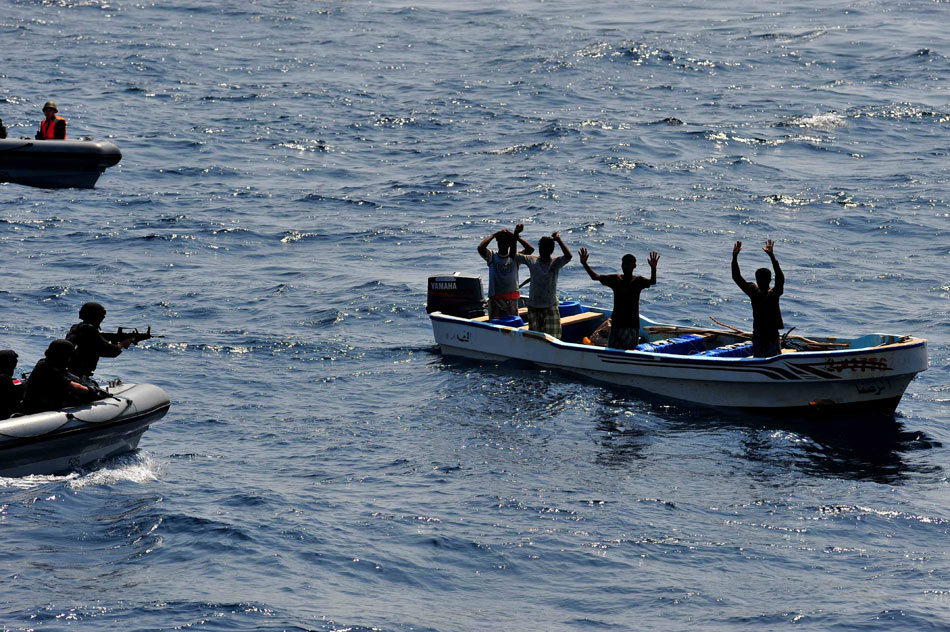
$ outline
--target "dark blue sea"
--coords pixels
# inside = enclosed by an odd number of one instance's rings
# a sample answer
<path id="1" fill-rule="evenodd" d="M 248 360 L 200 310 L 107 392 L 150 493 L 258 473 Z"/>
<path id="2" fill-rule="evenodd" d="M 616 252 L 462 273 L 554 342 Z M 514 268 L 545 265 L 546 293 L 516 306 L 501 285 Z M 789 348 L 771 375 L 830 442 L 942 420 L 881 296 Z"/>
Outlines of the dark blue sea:
<path id="1" fill-rule="evenodd" d="M 0 0 L 0 114 L 12 137 L 34 136 L 45 100 L 55 100 L 73 138 L 110 139 L 124 154 L 92 190 L 45 190 L 0 183 L 0 347 L 17 349 L 24 372 L 74 323 L 80 304 L 94 299 L 108 306 L 105 327 L 136 326 L 166 334 L 101 363 L 98 376 L 158 384 L 172 395 L 171 412 L 144 435 L 137 451 L 64 475 L 0 479 L 0 629 L 9 630 L 623 631 L 628 630 L 948 630 L 950 618 L 950 4 L 940 0 L 731 2 L 512 2 Z M 423 306 L 428 275 L 485 272 L 475 247 L 484 236 L 520 222 L 529 241 L 558 229 L 571 249 L 587 246 L 597 271 L 618 272 L 622 254 L 660 252 L 658 285 L 644 292 L 640 312 L 659 321 L 711 326 L 710 316 L 748 330 L 752 311 L 728 271 L 733 241 L 743 240 L 743 272 L 768 263 L 760 248 L 770 238 L 786 275 L 784 322 L 802 335 L 914 334 L 929 340 L 930 368 L 911 383 L 891 424 L 862 419 L 774 419 L 686 407 L 532 368 L 442 358 Z M 609 290 L 591 282 L 575 259 L 560 276 L 560 296 L 610 306 Z"/>

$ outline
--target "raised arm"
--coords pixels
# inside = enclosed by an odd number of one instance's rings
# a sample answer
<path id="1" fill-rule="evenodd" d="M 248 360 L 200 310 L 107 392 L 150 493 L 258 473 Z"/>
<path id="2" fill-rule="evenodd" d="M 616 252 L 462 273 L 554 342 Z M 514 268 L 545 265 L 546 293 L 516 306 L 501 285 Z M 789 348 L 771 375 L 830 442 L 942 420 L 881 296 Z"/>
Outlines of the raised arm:
<path id="1" fill-rule="evenodd" d="M 552 237 L 557 243 L 562 251 L 565 263 L 572 259 L 572 254 L 561 238 L 558 231 L 555 231 L 552 235 Z"/>
<path id="2" fill-rule="evenodd" d="M 742 245 L 742 241 L 737 241 L 734 246 L 732 258 L 732 277 L 734 281 L 744 292 L 748 284 L 741 275 L 738 260 L 738 255 L 741 251 Z"/>
<path id="3" fill-rule="evenodd" d="M 648 262 L 650 266 L 651 270 L 650 282 L 650 286 L 655 285 L 657 281 L 657 267 L 659 256 L 656 251 L 651 251 L 648 257 Z"/>
<path id="4" fill-rule="evenodd" d="M 599 281 L 601 276 L 595 272 L 588 264 L 589 252 L 586 247 L 581 247 L 579 251 L 580 255 L 580 261 L 582 265 L 592 280 Z"/>
<path id="5" fill-rule="evenodd" d="M 533 253 L 535 249 L 531 244 L 520 236 L 524 228 L 524 224 L 519 224 L 515 226 L 514 235 L 517 240 L 522 246 L 521 254 L 525 255 L 529 255 Z"/>
<path id="6" fill-rule="evenodd" d="M 766 253 L 770 257 L 774 271 L 774 280 L 773 293 L 779 295 L 783 294 L 785 277 L 774 254 L 774 240 L 767 240 L 766 245 L 763 249 Z"/>

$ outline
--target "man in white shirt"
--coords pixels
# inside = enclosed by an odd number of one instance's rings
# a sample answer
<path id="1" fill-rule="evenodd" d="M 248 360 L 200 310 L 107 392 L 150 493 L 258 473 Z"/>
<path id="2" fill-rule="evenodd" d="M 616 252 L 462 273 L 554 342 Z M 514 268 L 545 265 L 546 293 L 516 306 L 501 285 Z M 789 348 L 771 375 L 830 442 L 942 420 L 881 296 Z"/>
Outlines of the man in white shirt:
<path id="1" fill-rule="evenodd" d="M 487 237 L 478 245 L 477 250 L 489 267 L 489 318 L 493 319 L 508 315 L 515 316 L 519 315 L 518 301 L 520 297 L 516 256 L 517 245 L 521 242 L 523 249 L 520 254 L 527 255 L 534 252 L 534 248 L 519 235 L 524 229 L 523 224 L 518 224 L 513 233 L 506 229 L 498 231 Z M 488 246 L 492 240 L 497 240 L 498 252 L 490 250 Z"/>
<path id="2" fill-rule="evenodd" d="M 562 335 L 557 293 L 557 282 L 559 270 L 572 259 L 572 254 L 561 239 L 558 232 L 554 232 L 550 237 L 546 236 L 540 239 L 538 245 L 539 256 L 532 256 L 528 254 L 517 254 L 515 258 L 516 262 L 525 265 L 530 271 L 530 286 L 527 304 L 529 329 L 545 333 L 560 339 Z M 563 255 L 552 258 L 555 242 L 560 246 Z"/>

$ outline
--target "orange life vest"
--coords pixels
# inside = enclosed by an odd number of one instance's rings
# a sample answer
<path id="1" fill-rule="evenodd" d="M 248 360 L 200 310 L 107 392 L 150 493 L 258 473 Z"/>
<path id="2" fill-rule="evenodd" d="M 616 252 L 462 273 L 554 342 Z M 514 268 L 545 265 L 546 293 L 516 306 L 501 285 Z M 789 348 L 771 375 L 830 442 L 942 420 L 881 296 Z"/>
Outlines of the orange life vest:
<path id="1" fill-rule="evenodd" d="M 57 121 L 63 121 L 64 135 L 63 139 L 65 139 L 65 132 L 66 120 L 62 117 L 56 114 L 52 120 L 44 118 L 40 125 L 40 131 L 42 139 L 47 140 L 55 139 L 55 129 Z"/>

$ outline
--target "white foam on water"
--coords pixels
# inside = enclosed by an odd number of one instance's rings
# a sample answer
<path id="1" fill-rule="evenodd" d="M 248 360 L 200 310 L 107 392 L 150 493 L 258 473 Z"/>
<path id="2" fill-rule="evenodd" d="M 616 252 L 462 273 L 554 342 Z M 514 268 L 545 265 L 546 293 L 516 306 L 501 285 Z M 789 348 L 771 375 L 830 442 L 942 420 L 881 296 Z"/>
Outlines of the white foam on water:
<path id="1" fill-rule="evenodd" d="M 53 483 L 67 482 L 80 476 L 75 471 L 64 475 L 31 475 L 20 477 L 0 477 L 0 488 L 15 489 L 31 489 Z"/>
<path id="2" fill-rule="evenodd" d="M 795 117 L 788 123 L 802 127 L 814 128 L 828 130 L 846 126 L 846 121 L 844 117 L 836 112 L 826 112 L 817 114 L 810 116 Z"/>
<path id="3" fill-rule="evenodd" d="M 107 485 L 122 481 L 128 481 L 136 483 L 144 483 L 150 481 L 157 480 L 158 466 L 156 462 L 148 456 L 140 453 L 133 453 L 115 457 L 104 462 L 102 466 L 87 472 L 81 471 L 73 478 L 68 479 L 67 485 L 72 489 L 81 489 L 87 486 Z"/>
<path id="4" fill-rule="evenodd" d="M 21 477 L 0 477 L 0 489 L 30 489 L 51 484 L 65 483 L 69 488 L 77 490 L 88 486 L 107 485 L 122 481 L 129 481 L 137 483 L 143 483 L 157 479 L 158 465 L 155 461 L 146 455 L 138 453 L 128 453 L 93 465 L 92 469 L 84 468 L 61 475 L 29 475 Z"/>

